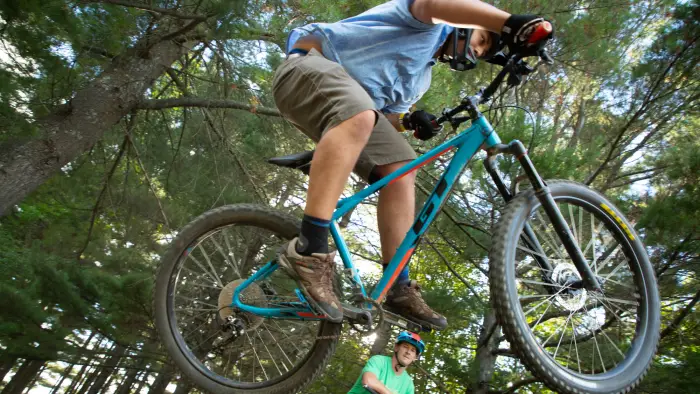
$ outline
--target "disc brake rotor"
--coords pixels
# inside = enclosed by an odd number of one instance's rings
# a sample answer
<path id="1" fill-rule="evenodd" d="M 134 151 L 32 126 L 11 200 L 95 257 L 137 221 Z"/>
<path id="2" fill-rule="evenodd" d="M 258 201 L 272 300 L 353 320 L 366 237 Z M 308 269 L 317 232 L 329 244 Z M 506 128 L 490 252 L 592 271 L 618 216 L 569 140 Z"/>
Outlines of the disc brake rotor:
<path id="1" fill-rule="evenodd" d="M 573 312 L 583 308 L 588 297 L 586 289 L 568 289 L 559 292 L 559 293 L 555 298 L 557 304 L 562 308 Z M 567 286 L 573 282 L 582 280 L 576 268 L 572 263 L 560 263 L 555 266 L 552 275 L 552 281 L 556 284 L 563 286 Z"/>

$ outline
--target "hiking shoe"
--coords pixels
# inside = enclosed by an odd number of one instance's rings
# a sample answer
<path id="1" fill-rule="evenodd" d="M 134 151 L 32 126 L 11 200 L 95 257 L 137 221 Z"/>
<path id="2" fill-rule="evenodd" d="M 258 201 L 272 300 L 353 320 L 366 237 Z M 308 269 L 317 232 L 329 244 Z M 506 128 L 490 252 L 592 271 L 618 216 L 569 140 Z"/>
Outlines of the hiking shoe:
<path id="1" fill-rule="evenodd" d="M 386 309 L 416 322 L 432 326 L 440 331 L 447 326 L 447 321 L 445 317 L 432 310 L 423 299 L 420 290 L 420 285 L 414 280 L 404 284 L 395 284 L 390 290 L 386 298 L 385 305 Z"/>
<path id="2" fill-rule="evenodd" d="M 327 320 L 336 323 L 342 322 L 343 318 L 342 306 L 333 289 L 334 272 L 333 268 L 335 252 L 325 254 L 315 253 L 310 256 L 303 256 L 297 253 L 295 248 L 299 238 L 295 238 L 282 248 L 278 256 L 279 264 L 298 282 L 308 301 L 321 312 L 327 315 Z"/>

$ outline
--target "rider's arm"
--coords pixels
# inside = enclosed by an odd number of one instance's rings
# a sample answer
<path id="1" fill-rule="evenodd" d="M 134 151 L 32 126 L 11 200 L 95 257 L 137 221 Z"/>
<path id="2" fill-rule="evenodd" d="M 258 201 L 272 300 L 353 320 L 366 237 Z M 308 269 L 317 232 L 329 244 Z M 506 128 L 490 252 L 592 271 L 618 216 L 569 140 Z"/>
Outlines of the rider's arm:
<path id="1" fill-rule="evenodd" d="M 441 23 L 446 23 L 455 26 L 469 28 L 477 28 L 500 33 L 505 22 L 509 18 L 510 14 L 486 3 L 476 0 L 415 0 L 411 6 L 410 10 L 414 17 L 422 22 L 434 24 Z"/>
<path id="2" fill-rule="evenodd" d="M 368 386 L 378 393 L 381 394 L 393 394 L 376 376 L 374 373 L 367 371 L 362 374 L 362 384 Z"/>

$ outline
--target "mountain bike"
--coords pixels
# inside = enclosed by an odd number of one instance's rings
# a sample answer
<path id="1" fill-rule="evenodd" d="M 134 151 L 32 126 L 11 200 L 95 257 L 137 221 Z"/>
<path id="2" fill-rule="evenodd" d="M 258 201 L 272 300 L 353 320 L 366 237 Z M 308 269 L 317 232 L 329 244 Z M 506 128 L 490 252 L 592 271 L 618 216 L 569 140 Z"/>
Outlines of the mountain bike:
<path id="1" fill-rule="evenodd" d="M 538 174 L 523 144 L 518 139 L 504 145 L 478 107 L 489 101 L 507 76 L 511 87 L 534 70 L 517 53 L 502 57 L 502 69 L 490 85 L 475 95 L 464 98 L 456 108 L 446 109 L 436 123 L 458 125 L 471 120 L 471 126 L 393 173 L 374 182 L 353 196 L 339 200 L 330 229 L 348 283 L 349 301 L 343 304 L 345 320 L 358 330 L 370 330 L 381 322 L 412 331 L 430 330 L 431 326 L 382 310 L 382 301 L 447 199 L 470 159 L 482 149 L 486 151 L 485 167 L 507 204 L 492 232 L 492 245 L 489 255 L 490 300 L 512 351 L 535 376 L 558 393 L 626 393 L 638 384 L 650 366 L 659 341 L 660 303 L 654 272 L 640 238 L 620 210 L 604 196 L 582 184 L 569 181 L 544 181 Z M 156 326 L 167 351 L 186 377 L 209 393 L 291 393 L 300 390 L 324 370 L 337 345 L 343 324 L 333 324 L 311 306 L 294 281 L 280 269 L 276 259 L 279 247 L 299 233 L 299 219 L 264 206 L 237 204 L 211 209 L 185 226 L 173 241 L 158 270 L 154 294 Z M 454 154 L 377 285 L 368 293 L 355 266 L 337 223 L 346 213 L 386 185 L 450 152 Z M 503 154 L 517 158 L 532 187 L 513 195 L 497 169 L 496 158 Z M 277 165 L 308 171 L 313 151 L 268 160 Z M 552 61 L 544 49 L 538 53 L 542 61 Z"/>

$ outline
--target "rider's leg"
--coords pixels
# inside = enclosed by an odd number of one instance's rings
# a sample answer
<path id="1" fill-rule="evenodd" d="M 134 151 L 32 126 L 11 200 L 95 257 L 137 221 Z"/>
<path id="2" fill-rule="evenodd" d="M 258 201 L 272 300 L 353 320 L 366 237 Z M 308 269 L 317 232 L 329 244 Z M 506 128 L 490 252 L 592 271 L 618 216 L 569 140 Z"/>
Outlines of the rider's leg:
<path id="1" fill-rule="evenodd" d="M 341 66 L 323 57 L 320 52 L 313 50 L 306 56 L 288 58 L 276 71 L 272 88 L 276 105 L 284 117 L 318 144 L 311 166 L 308 196 L 300 237 L 289 242 L 279 254 L 279 263 L 297 278 L 308 299 L 333 322 L 341 322 L 343 317 L 342 308 L 333 288 L 333 267 L 334 253 L 328 253 L 328 232 L 329 220 L 354 165 L 371 135 L 378 116 L 373 102 L 365 90 L 344 71 Z"/>
<path id="2" fill-rule="evenodd" d="M 415 213 L 415 172 L 411 172 L 382 189 L 379 196 L 378 211 L 378 224 L 382 248 L 383 261 L 385 268 L 394 256 L 400 244 L 413 224 Z M 425 302 L 420 293 L 420 289 L 416 282 L 409 279 L 408 272 L 408 265 L 406 265 L 398 277 L 394 285 L 387 295 L 386 306 L 396 312 L 406 317 L 429 323 L 439 329 L 445 328 L 447 324 L 446 318 L 432 310 Z M 381 176 L 385 176 L 402 167 L 406 162 L 397 162 L 376 167 L 375 171 Z"/>
<path id="3" fill-rule="evenodd" d="M 414 221 L 415 211 L 415 172 L 412 172 L 384 187 L 380 192 L 377 210 L 378 220 L 378 227 L 381 241 L 383 265 L 387 267 Z M 385 177 L 409 162 L 403 161 L 379 166 L 375 170 L 379 176 Z M 399 275 L 397 282 L 408 282 L 408 266 L 407 264 Z"/>
<path id="4" fill-rule="evenodd" d="M 310 170 L 309 184 L 306 203 L 300 236 L 300 241 L 295 250 L 303 255 L 309 256 L 313 253 L 328 253 L 328 225 L 339 198 L 347 182 L 349 176 L 374 127 L 377 114 L 373 111 L 363 111 L 329 130 L 325 133 L 316 147 Z"/>
<path id="5" fill-rule="evenodd" d="M 368 110 L 349 118 L 326 132 L 317 146 L 311 165 L 306 208 L 300 236 L 288 244 L 279 257 L 281 263 L 296 274 L 303 287 L 315 303 L 328 317 L 330 321 L 339 322 L 343 320 L 343 310 L 331 284 L 334 253 L 328 253 L 328 224 L 338 200 L 357 159 L 372 131 L 377 114 Z"/>

